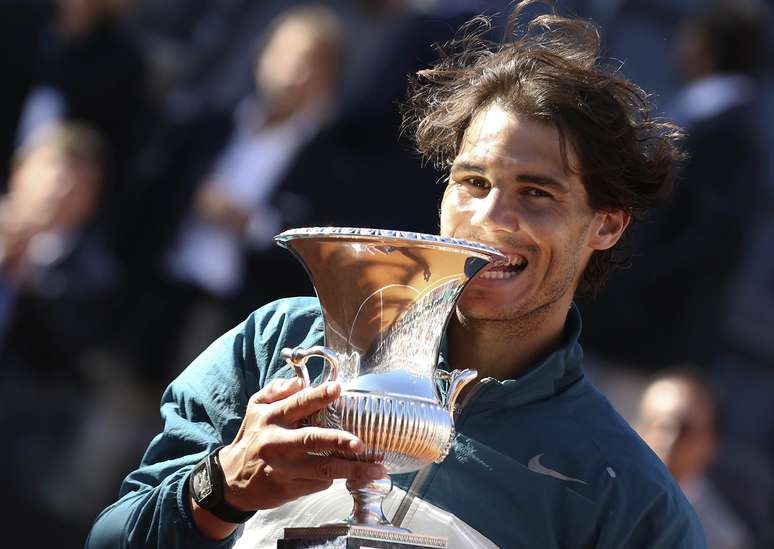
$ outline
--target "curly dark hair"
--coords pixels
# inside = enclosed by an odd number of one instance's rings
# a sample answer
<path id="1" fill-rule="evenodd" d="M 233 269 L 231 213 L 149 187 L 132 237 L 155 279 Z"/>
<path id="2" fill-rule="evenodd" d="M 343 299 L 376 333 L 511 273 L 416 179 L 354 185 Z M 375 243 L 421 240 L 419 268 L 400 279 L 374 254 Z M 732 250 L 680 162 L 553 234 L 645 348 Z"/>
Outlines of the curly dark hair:
<path id="1" fill-rule="evenodd" d="M 515 113 L 555 125 L 559 133 L 561 149 L 566 169 L 575 169 L 586 189 L 590 206 L 597 211 L 624 210 L 636 221 L 660 201 L 671 194 L 678 162 L 685 157 L 678 145 L 683 133 L 674 124 L 651 116 L 650 96 L 623 77 L 616 66 L 603 63 L 599 56 L 600 38 L 598 28 L 591 21 L 560 16 L 553 12 L 535 17 L 524 27 L 519 27 L 519 20 L 525 8 L 540 0 L 527 0 L 518 3 L 510 17 L 504 40 L 496 42 L 485 38 L 492 30 L 491 18 L 480 16 L 466 23 L 456 39 L 438 48 L 442 58 L 434 67 L 418 72 L 411 82 L 409 98 L 404 108 L 404 127 L 415 135 L 417 147 L 422 156 L 439 168 L 448 169 L 461 146 L 463 135 L 474 116 L 494 101 Z M 625 244 L 622 240 L 611 249 L 594 253 L 579 282 L 578 293 L 594 295 L 603 286 L 610 269 L 630 263 Z M 568 142 L 581 165 L 570 167 L 567 152 Z"/>

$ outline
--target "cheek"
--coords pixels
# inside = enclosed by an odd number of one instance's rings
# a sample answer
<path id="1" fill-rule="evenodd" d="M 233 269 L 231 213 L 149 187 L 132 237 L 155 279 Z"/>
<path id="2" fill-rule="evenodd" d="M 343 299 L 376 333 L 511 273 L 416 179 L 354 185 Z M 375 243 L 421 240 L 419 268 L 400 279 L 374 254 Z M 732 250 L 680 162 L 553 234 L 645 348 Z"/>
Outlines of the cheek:
<path id="1" fill-rule="evenodd" d="M 520 222 L 529 226 L 537 228 L 542 232 L 549 234 L 554 233 L 558 234 L 564 231 L 571 230 L 574 222 L 572 216 L 567 207 L 560 203 L 547 201 L 543 202 L 531 202 L 528 200 L 524 200 L 512 205 L 518 212 Z"/>

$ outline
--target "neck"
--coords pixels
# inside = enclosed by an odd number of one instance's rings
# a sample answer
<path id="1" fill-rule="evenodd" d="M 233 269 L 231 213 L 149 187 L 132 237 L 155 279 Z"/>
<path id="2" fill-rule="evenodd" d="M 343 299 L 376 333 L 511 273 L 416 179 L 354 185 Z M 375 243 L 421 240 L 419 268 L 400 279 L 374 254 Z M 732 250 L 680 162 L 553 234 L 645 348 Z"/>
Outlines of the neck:
<path id="1" fill-rule="evenodd" d="M 538 362 L 557 349 L 561 344 L 569 305 L 557 302 L 551 305 L 549 310 L 536 311 L 512 320 L 482 320 L 466 318 L 457 308 L 457 314 L 451 319 L 448 331 L 450 359 L 455 369 L 471 368 L 479 371 L 478 379 L 490 377 L 500 380 L 517 378 Z"/>
<path id="2" fill-rule="evenodd" d="M 275 105 L 270 108 L 266 109 L 265 113 L 264 126 L 269 127 L 279 126 L 288 120 L 297 111 L 280 105 Z"/>

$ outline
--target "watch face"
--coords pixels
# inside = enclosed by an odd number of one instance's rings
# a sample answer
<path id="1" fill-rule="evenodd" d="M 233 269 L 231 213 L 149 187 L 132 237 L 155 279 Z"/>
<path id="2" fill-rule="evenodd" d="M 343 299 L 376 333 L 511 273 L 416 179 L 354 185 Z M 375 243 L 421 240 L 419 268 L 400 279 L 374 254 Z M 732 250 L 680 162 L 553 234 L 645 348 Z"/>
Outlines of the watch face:
<path id="1" fill-rule="evenodd" d="M 209 475 L 209 471 L 205 464 L 203 464 L 194 470 L 192 481 L 192 485 L 196 501 L 200 502 L 212 493 L 212 486 Z"/>

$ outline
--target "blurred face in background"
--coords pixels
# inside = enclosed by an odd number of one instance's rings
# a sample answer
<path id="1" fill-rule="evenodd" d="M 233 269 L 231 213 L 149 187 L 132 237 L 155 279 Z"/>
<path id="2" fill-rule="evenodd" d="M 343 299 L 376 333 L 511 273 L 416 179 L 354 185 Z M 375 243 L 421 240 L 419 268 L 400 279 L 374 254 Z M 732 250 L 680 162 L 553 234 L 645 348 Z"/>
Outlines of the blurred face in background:
<path id="1" fill-rule="evenodd" d="M 638 431 L 645 441 L 665 464 L 678 482 L 684 482 L 704 473 L 714 457 L 716 444 L 715 411 L 710 395 L 689 380 L 676 377 L 657 381 L 648 387 L 640 403 L 639 417 L 637 423 Z"/>
<path id="2" fill-rule="evenodd" d="M 28 154 L 19 164 L 14 171 L 9 182 L 10 192 L 10 205 L 13 210 L 15 218 L 21 222 L 45 229 L 66 231 L 75 229 L 82 225 L 92 217 L 96 210 L 100 183 L 100 171 L 98 167 L 84 159 L 72 158 L 54 146 L 41 146 Z"/>
<path id="3" fill-rule="evenodd" d="M 281 115 L 289 115 L 317 101 L 323 101 L 330 93 L 334 84 L 336 75 L 335 53 L 330 45 L 325 45 L 308 21 L 289 19 L 279 25 L 272 34 L 256 62 L 256 85 L 266 108 L 269 112 Z"/>
<path id="4" fill-rule="evenodd" d="M 105 19 L 119 17 L 135 4 L 136 0 L 56 0 L 57 12 L 57 21 L 60 29 L 66 37 L 76 37 L 88 34 L 97 24 Z"/>

